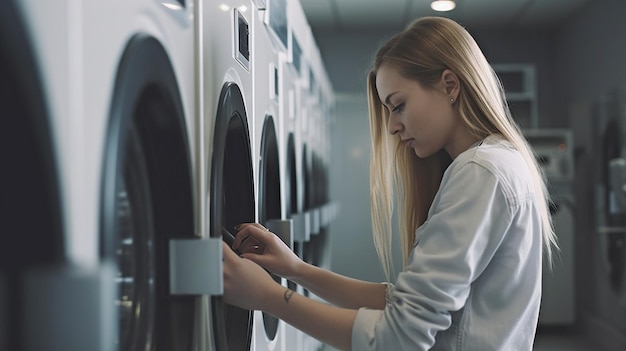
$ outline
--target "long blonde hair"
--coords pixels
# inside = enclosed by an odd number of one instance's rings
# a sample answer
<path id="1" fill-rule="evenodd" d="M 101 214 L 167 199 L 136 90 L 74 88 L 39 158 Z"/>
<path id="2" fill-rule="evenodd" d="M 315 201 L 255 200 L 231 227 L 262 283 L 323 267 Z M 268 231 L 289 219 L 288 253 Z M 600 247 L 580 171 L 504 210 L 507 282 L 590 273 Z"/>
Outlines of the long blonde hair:
<path id="1" fill-rule="evenodd" d="M 419 158 L 409 149 L 400 144 L 399 138 L 390 135 L 387 130 L 389 112 L 380 101 L 376 87 L 376 74 L 381 64 L 390 64 L 397 68 L 404 77 L 417 81 L 425 88 L 432 88 L 446 68 L 452 71 L 459 77 L 460 92 L 456 102 L 463 122 L 471 133 L 480 140 L 491 134 L 500 134 L 521 153 L 531 172 L 534 188 L 538 198 L 544 200 L 538 202 L 542 222 L 544 249 L 548 262 L 552 262 L 552 248 L 558 248 L 548 207 L 549 196 L 545 183 L 545 178 L 532 150 L 515 121 L 511 117 L 500 81 L 473 38 L 462 26 L 450 19 L 439 17 L 424 17 L 413 22 L 403 31 L 397 34 L 379 49 L 368 77 L 368 96 L 372 150 L 370 162 L 370 190 L 371 210 L 374 240 L 386 276 L 389 280 L 393 267 L 391 258 L 393 199 L 397 192 L 398 220 L 404 264 L 405 266 L 414 243 L 416 229 L 425 222 L 429 208 L 440 185 L 443 173 L 451 161 L 444 151 L 426 158 Z"/>

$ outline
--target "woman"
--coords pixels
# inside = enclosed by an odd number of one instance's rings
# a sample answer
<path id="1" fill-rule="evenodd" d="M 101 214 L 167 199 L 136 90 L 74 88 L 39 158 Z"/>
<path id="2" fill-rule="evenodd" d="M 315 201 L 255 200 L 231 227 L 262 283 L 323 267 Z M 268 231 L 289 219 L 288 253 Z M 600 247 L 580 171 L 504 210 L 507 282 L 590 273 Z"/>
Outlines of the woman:
<path id="1" fill-rule="evenodd" d="M 547 205 L 548 196 L 542 174 L 530 148 L 509 114 L 501 84 L 469 32 L 453 21 L 445 18 L 429 17 L 419 19 L 387 42 L 377 53 L 368 81 L 372 153 L 370 171 L 372 215 L 375 243 L 388 279 L 391 271 L 390 256 L 393 189 L 399 189 L 396 195 L 405 265 L 394 285 L 363 282 L 338 275 L 302 262 L 276 237 L 257 224 L 241 224 L 233 248 L 238 249 L 245 238 L 251 237 L 262 243 L 263 251 L 255 253 L 253 249 L 239 257 L 225 247 L 225 301 L 245 308 L 264 310 L 328 344 L 347 350 L 531 350 L 537 323 L 541 294 L 542 250 L 550 261 L 551 247 L 556 245 Z M 299 295 L 275 283 L 260 266 L 303 286 L 334 305 L 326 305 Z"/>

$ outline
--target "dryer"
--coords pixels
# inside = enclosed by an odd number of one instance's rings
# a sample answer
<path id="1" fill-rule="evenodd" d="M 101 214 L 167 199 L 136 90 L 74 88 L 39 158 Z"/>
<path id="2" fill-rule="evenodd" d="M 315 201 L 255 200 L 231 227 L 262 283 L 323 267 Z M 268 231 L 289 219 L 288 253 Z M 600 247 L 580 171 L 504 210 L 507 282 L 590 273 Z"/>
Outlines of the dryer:
<path id="1" fill-rule="evenodd" d="M 256 153 L 253 134 L 254 128 L 252 88 L 253 64 L 252 40 L 254 36 L 252 23 L 254 4 L 249 0 L 228 0 L 217 2 L 202 2 L 198 4 L 201 17 L 199 51 L 197 59 L 200 63 L 202 82 L 198 95 L 203 102 L 199 129 L 202 133 L 201 164 L 203 182 L 200 189 L 201 217 L 201 232 L 212 238 L 221 239 L 223 230 L 233 231 L 233 227 L 239 223 L 256 221 L 256 207 L 254 181 L 253 157 Z M 255 348 L 252 339 L 253 315 L 250 311 L 223 304 L 221 296 L 213 296 L 205 307 L 208 318 L 211 348 L 217 350 L 249 350 Z"/>

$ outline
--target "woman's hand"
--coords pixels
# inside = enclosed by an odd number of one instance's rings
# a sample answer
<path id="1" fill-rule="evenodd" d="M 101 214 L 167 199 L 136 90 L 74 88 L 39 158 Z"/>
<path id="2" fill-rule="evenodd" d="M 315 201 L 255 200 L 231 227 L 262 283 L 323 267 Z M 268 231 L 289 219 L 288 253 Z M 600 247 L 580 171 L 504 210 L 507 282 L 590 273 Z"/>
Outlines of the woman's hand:
<path id="1" fill-rule="evenodd" d="M 277 236 L 258 223 L 245 223 L 236 227 L 237 231 L 236 238 L 233 244 L 233 248 L 242 252 L 241 257 L 248 259 L 258 264 L 274 274 L 287 279 L 292 279 L 297 278 L 302 267 L 306 264 Z"/>
<path id="2" fill-rule="evenodd" d="M 268 299 L 270 292 L 278 285 L 264 269 L 250 260 L 240 257 L 225 243 L 223 243 L 223 251 L 224 299 L 226 303 L 250 310 L 263 310 Z"/>

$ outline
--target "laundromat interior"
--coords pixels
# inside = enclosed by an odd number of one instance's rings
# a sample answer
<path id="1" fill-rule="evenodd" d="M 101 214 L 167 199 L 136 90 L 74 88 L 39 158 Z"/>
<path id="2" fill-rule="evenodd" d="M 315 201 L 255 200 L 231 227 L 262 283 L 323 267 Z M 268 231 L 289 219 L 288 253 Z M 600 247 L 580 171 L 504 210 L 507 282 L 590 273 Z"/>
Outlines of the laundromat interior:
<path id="1" fill-rule="evenodd" d="M 552 201 L 550 210 L 560 248 L 552 270 L 544 265 L 542 298 L 534 351 L 626 351 L 626 44 L 625 0 L 457 0 L 452 11 L 436 12 L 426 0 L 4 0 L 0 6 L 0 344 L 0 351 L 229 351 L 333 351 L 330 347 L 267 313 L 236 308 L 223 302 L 222 242 L 228 229 L 242 222 L 260 222 L 287 243 L 304 261 L 348 276 L 374 282 L 386 281 L 372 238 L 369 186 L 370 137 L 366 88 L 368 70 L 379 46 L 418 16 L 444 16 L 456 20 L 471 32 L 505 87 L 507 103 L 544 169 Z M 276 282 L 314 300 L 318 297 L 292 282 L 273 275 Z M 402 268 L 400 248 L 396 246 L 393 267 Z"/>

